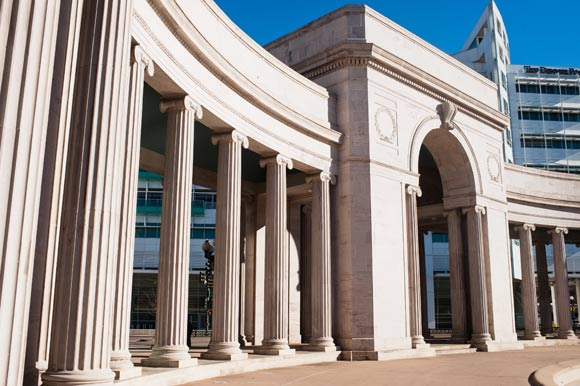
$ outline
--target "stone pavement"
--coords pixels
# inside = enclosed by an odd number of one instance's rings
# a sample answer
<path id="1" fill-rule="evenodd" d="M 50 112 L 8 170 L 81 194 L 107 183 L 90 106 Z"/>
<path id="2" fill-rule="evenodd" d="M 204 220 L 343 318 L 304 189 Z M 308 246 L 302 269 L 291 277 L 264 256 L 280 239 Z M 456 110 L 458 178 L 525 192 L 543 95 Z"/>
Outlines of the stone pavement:
<path id="1" fill-rule="evenodd" d="M 546 366 L 567 360 L 580 359 L 580 346 L 556 346 L 548 347 L 529 348 L 519 351 L 454 355 L 427 358 L 378 362 L 336 362 L 276 369 L 216 378 L 187 384 L 191 386 L 242 385 L 263 386 L 269 385 L 282 386 L 325 386 L 329 385 L 338 386 L 371 386 L 394 385 L 417 386 L 421 385 L 438 386 L 460 385 L 479 386 L 487 385 L 502 386 L 528 385 L 527 379 L 533 371 Z"/>

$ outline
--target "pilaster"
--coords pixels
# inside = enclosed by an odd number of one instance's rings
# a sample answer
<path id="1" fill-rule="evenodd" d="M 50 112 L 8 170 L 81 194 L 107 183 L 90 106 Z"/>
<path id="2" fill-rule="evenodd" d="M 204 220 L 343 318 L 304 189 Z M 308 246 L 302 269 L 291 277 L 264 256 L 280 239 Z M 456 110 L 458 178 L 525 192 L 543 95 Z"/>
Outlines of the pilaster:
<path id="1" fill-rule="evenodd" d="M 266 204 L 265 223 L 266 227 L 265 244 L 265 296 L 264 319 L 264 337 L 261 347 L 256 348 L 256 353 L 270 355 L 287 355 L 294 354 L 294 350 L 289 348 L 288 341 L 288 247 L 287 218 L 287 194 L 286 169 L 293 167 L 292 160 L 281 155 L 260 160 L 260 166 L 267 168 L 266 193 Z"/>
<path id="2" fill-rule="evenodd" d="M 421 300 L 421 281 L 419 255 L 419 237 L 417 207 L 417 197 L 421 197 L 422 193 L 420 188 L 416 186 L 408 185 L 406 191 L 407 193 L 406 198 L 408 250 L 409 289 L 409 317 L 411 341 L 413 348 L 424 348 L 428 347 L 424 340 L 422 333 Z"/>
<path id="3" fill-rule="evenodd" d="M 155 343 L 150 357 L 142 361 L 142 365 L 156 367 L 189 367 L 197 364 L 197 360 L 190 357 L 187 344 L 187 320 L 190 246 L 191 202 L 193 171 L 194 127 L 195 117 L 201 118 L 202 108 L 188 96 L 178 99 L 161 101 L 161 112 L 168 112 L 165 152 L 164 187 L 163 191 L 157 301 Z"/>
<path id="4" fill-rule="evenodd" d="M 241 157 L 242 147 L 247 148 L 249 144 L 247 138 L 236 130 L 232 132 L 213 136 L 212 143 L 219 146 L 216 218 L 216 237 L 214 294 L 213 303 L 213 323 L 211 340 L 208 352 L 203 354 L 202 359 L 237 360 L 247 358 L 247 354 L 241 352 L 239 342 L 239 314 L 240 242 L 241 200 Z"/>

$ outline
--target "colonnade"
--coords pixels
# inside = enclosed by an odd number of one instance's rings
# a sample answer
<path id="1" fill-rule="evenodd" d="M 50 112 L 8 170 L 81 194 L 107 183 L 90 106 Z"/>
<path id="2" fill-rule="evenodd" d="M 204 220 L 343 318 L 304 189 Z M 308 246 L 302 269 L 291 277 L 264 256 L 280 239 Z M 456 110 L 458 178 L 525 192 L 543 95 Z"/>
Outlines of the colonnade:
<path id="1" fill-rule="evenodd" d="M 138 376 L 142 368 L 133 366 L 129 349 L 130 307 L 144 79 L 154 76 L 154 62 L 139 46 L 131 44 L 132 1 L 111 1 L 105 6 L 98 2 L 78 6 L 57 2 L 29 9 L 30 2 L 16 2 L 14 12 L 0 12 L 4 21 L 17 27 L 1 37 L 31 43 L 25 46 L 15 45 L 3 65 L 2 94 L 8 103 L 17 102 L 22 105 L 6 106 L 1 137 L 3 150 L 10 142 L 19 144 L 14 157 L 6 153 L 0 171 L 8 182 L 0 193 L 7 198 L 1 210 L 9 221 L 1 231 L 3 249 L 12 255 L 0 275 L 3 325 L 15 327 L 2 330 L 1 342 L 10 342 L 0 360 L 0 384 L 20 384 L 23 377 L 23 363 L 29 301 L 16 303 L 16 299 L 30 299 L 36 226 L 42 223 L 39 253 L 45 255 L 38 299 L 43 301 L 31 331 L 26 355 L 41 373 L 43 385 L 84 384 L 109 384 L 116 380 Z M 187 342 L 189 256 L 195 120 L 202 118 L 202 103 L 188 95 L 172 96 L 159 106 L 168 115 L 166 136 L 155 343 L 150 357 L 142 361 L 143 366 L 176 367 L 194 366 L 197 361 L 189 356 Z M 212 139 L 218 153 L 215 285 L 212 339 L 205 359 L 234 360 L 248 357 L 240 349 L 240 307 L 241 151 L 248 146 L 248 138 L 236 130 L 216 133 Z M 259 163 L 267 169 L 266 193 L 266 271 L 265 334 L 260 354 L 292 355 L 288 340 L 288 251 L 286 170 L 293 167 L 292 159 L 270 152 Z M 307 252 L 312 292 L 309 312 L 312 322 L 309 350 L 336 350 L 331 334 L 330 173 L 320 170 L 306 178 L 312 189 L 311 247 Z M 47 125 L 51 75 L 56 51 L 60 53 L 54 100 L 62 98 Z M 47 156 L 51 181 L 42 187 L 43 218 L 39 218 L 44 143 L 54 143 Z M 59 11 L 63 17 L 61 33 L 69 39 L 56 43 Z M 24 61 L 30 68 L 25 71 L 39 75 L 22 81 Z M 28 216 L 12 215 L 10 211 L 18 209 L 15 200 L 23 200 L 19 210 Z M 16 174 L 25 172 L 26 177 L 14 178 Z M 14 302 L 5 297 L 14 292 Z"/>
<path id="2" fill-rule="evenodd" d="M 490 333 L 487 301 L 485 227 L 486 208 L 480 205 L 446 210 L 448 238 L 452 327 L 451 341 L 457 343 L 469 342 L 476 347 L 488 345 L 493 340 Z M 566 261 L 565 236 L 569 231 L 564 227 L 555 227 L 546 231 L 553 245 L 555 285 L 550 289 L 546 256 L 546 240 L 542 237 L 534 241 L 533 234 L 536 225 L 525 223 L 516 227 L 520 241 L 520 248 L 522 272 L 522 299 L 525 329 L 523 339 L 528 340 L 542 340 L 546 334 L 552 332 L 552 308 L 551 303 L 555 303 L 555 318 L 559 327 L 557 337 L 561 339 L 577 339 L 574 333 L 571 314 Z M 421 283 L 419 261 L 424 255 L 419 258 L 420 243 L 424 242 L 417 229 L 417 197 L 421 196 L 420 188 L 409 184 L 406 189 L 407 197 L 407 216 L 409 287 L 409 325 L 412 344 L 414 348 L 424 347 L 421 318 Z M 534 242 L 536 246 L 537 287 L 534 266 Z M 468 318 L 466 302 L 468 295 L 471 313 Z M 577 293 L 580 294 L 580 283 L 577 283 Z M 466 284 L 466 270 L 469 274 Z"/>
<path id="3" fill-rule="evenodd" d="M 534 340 L 544 339 L 542 335 L 550 332 L 553 320 L 551 302 L 555 300 L 555 315 L 558 326 L 557 338 L 562 339 L 578 339 L 574 333 L 570 308 L 570 298 L 568 282 L 568 274 L 566 260 L 565 235 L 568 234 L 568 229 L 563 227 L 556 227 L 547 231 L 553 246 L 554 273 L 555 279 L 554 294 L 552 295 L 550 289 L 546 257 L 546 240 L 536 240 L 537 289 L 536 284 L 536 278 L 534 273 L 533 232 L 537 230 L 534 224 L 522 224 L 517 227 L 520 243 L 520 253 L 522 269 L 522 299 L 524 322 L 524 339 Z M 541 321 L 542 328 L 538 327 Z"/>
<path id="4" fill-rule="evenodd" d="M 449 246 L 450 284 L 452 324 L 451 341 L 455 343 L 464 343 L 469 342 L 472 346 L 487 351 L 487 347 L 492 341 L 492 336 L 490 332 L 486 269 L 486 233 L 485 226 L 486 207 L 479 205 L 450 209 L 446 211 Z M 421 314 L 421 282 L 419 268 L 419 255 L 420 243 L 424 243 L 418 231 L 417 198 L 421 196 L 421 189 L 409 184 L 406 190 L 407 196 L 407 217 L 409 284 L 409 299 L 410 332 L 413 348 L 426 348 L 422 331 Z M 467 297 L 469 295 L 470 315 L 467 315 Z M 466 279 L 466 270 L 468 274 Z"/>

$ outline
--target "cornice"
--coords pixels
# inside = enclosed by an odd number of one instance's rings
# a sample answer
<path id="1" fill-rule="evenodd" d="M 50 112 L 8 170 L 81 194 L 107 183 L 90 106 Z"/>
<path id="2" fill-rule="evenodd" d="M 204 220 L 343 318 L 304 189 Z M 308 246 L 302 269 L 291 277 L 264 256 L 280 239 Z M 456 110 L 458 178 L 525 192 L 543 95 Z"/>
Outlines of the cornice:
<path id="1" fill-rule="evenodd" d="M 508 124 L 510 118 L 474 98 L 465 94 L 446 83 L 441 81 L 427 73 L 401 60 L 381 49 L 369 43 L 357 44 L 347 43 L 333 49 L 331 55 L 327 52 L 323 55 L 308 59 L 305 63 L 298 64 L 294 67 L 299 69 L 306 77 L 313 80 L 339 70 L 351 67 L 363 67 L 372 69 L 398 81 L 440 102 L 450 102 L 457 105 L 459 111 L 502 132 Z"/>
<path id="2" fill-rule="evenodd" d="M 263 90 L 241 74 L 216 51 L 210 45 L 183 14 L 180 6 L 176 4 L 175 0 L 146 0 L 149 5 L 159 18 L 188 52 L 208 70 L 215 77 L 234 92 L 247 101 L 256 106 L 269 115 L 291 127 L 303 133 L 314 137 L 327 143 L 338 144 L 342 134 L 330 128 L 325 127 L 289 107 Z M 305 88 L 328 100 L 328 93 L 321 86 L 313 85 Z M 201 2 L 215 14 L 215 9 L 209 6 L 206 0 Z M 133 14 L 139 19 L 140 17 L 136 9 Z M 190 27 L 194 31 L 186 31 L 186 26 Z M 294 80 L 295 77 L 285 74 L 285 76 Z M 286 68 L 293 73 L 294 69 Z"/>
<path id="3" fill-rule="evenodd" d="M 331 163 L 332 159 L 321 155 L 295 142 L 289 143 L 287 139 L 279 135 L 274 131 L 257 123 L 252 117 L 242 114 L 232 106 L 224 101 L 221 97 L 208 88 L 180 62 L 156 35 L 147 20 L 134 9 L 134 28 L 133 35 L 139 41 L 141 36 L 155 45 L 149 48 L 153 51 L 147 53 L 153 58 L 157 56 L 154 51 L 159 50 L 161 56 L 165 56 L 170 63 L 177 68 L 200 90 L 219 104 L 219 106 L 230 113 L 237 118 L 267 135 L 283 143 L 290 145 L 299 151 L 325 163 Z M 337 134 L 338 139 L 335 141 L 321 141 L 326 143 L 337 144 L 342 134 L 332 131 Z M 299 131 L 295 124 L 290 125 L 290 127 Z M 306 131 L 307 135 L 315 137 L 312 132 Z M 139 35 L 144 34 L 144 36 Z"/>

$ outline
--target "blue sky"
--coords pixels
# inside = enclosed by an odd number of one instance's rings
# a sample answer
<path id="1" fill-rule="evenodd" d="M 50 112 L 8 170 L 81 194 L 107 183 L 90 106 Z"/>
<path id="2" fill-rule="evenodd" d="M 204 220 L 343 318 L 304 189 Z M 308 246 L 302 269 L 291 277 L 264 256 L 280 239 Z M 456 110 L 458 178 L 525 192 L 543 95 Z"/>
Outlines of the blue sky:
<path id="1" fill-rule="evenodd" d="M 580 0 L 496 0 L 504 20 L 510 41 L 512 63 L 551 66 L 580 67 Z M 464 42 L 489 0 L 365 0 L 368 5 L 445 52 L 453 53 L 459 50 Z M 271 0 L 216 0 L 217 4 L 226 12 L 231 19 L 260 44 L 265 44 L 343 5 L 353 3 L 346 0 L 293 0 L 289 1 Z"/>

